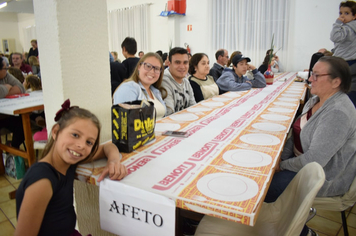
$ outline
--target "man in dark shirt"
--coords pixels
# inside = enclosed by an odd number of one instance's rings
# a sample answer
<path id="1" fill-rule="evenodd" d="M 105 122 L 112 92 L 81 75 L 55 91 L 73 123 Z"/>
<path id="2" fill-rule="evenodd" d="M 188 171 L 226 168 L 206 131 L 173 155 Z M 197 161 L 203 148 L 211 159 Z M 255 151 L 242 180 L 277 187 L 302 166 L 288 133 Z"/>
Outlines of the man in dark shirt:
<path id="1" fill-rule="evenodd" d="M 22 54 L 17 52 L 15 52 L 11 54 L 11 66 L 19 69 L 24 73 L 26 74 L 33 73 L 32 69 L 30 65 L 24 63 L 23 60 Z"/>
<path id="2" fill-rule="evenodd" d="M 126 59 L 121 63 L 126 67 L 127 72 L 126 73 L 125 79 L 129 78 L 133 72 L 140 58 L 136 57 L 135 56 L 135 55 L 137 51 L 137 43 L 135 39 L 131 37 L 126 37 L 122 43 L 121 45 L 122 51 L 122 53 Z"/>
<path id="3" fill-rule="evenodd" d="M 228 51 L 224 49 L 220 49 L 215 53 L 216 62 L 210 70 L 209 75 L 210 75 L 214 78 L 215 82 L 221 75 L 224 68 L 227 64 L 229 58 L 228 53 Z"/>

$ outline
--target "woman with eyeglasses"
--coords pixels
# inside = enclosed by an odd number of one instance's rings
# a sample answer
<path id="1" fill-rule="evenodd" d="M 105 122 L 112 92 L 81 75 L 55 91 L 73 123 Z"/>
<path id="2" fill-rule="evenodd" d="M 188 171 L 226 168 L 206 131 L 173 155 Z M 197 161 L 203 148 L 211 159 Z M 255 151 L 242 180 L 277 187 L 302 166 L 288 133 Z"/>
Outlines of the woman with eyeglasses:
<path id="1" fill-rule="evenodd" d="M 287 141 L 281 155 L 281 161 L 275 173 L 264 202 L 274 202 L 301 168 L 311 162 L 317 162 L 323 167 L 326 177 L 326 181 L 318 193 L 317 197 L 331 197 L 345 194 L 348 190 L 356 174 L 356 111 L 353 104 L 347 95 L 351 84 L 351 78 L 349 66 L 342 58 L 326 56 L 320 58 L 313 68 L 313 72 L 309 79 L 311 83 L 311 92 L 314 96 L 310 98 L 305 105 L 301 115 L 297 119 L 293 125 L 292 135 Z M 308 231 L 308 227 L 304 227 L 302 236 Z"/>
<path id="2" fill-rule="evenodd" d="M 162 97 L 162 92 L 165 89 L 161 86 L 163 75 L 163 65 L 162 58 L 158 54 L 154 53 L 146 53 L 139 61 L 133 73 L 130 78 L 124 81 L 115 91 L 113 95 L 113 103 L 116 104 L 132 101 L 139 100 L 145 100 L 153 102 L 156 110 L 157 119 L 165 116 L 166 112 L 166 107 Z"/>
<path id="3" fill-rule="evenodd" d="M 213 77 L 209 74 L 210 69 L 208 56 L 204 53 L 197 53 L 192 56 L 189 62 L 189 68 L 188 72 L 192 75 L 189 77 L 189 81 L 194 93 L 195 101 L 198 102 L 205 100 L 217 95 L 221 94 L 219 88 L 215 82 Z"/>

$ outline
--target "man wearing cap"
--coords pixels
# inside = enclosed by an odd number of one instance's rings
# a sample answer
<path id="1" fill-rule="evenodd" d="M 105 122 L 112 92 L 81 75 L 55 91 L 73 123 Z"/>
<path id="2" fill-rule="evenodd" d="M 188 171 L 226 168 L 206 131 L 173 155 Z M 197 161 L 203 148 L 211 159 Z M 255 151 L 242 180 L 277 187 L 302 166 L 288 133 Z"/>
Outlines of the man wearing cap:
<path id="1" fill-rule="evenodd" d="M 255 66 L 249 64 L 247 63 L 251 61 L 250 58 L 241 55 L 237 55 L 232 59 L 233 69 L 225 68 L 221 76 L 216 82 L 220 89 L 226 92 L 229 91 L 241 91 L 248 90 L 252 88 L 262 88 L 266 86 L 266 82 L 264 76 L 259 72 Z M 248 79 L 247 76 L 243 76 L 246 74 L 247 70 L 252 70 L 253 75 L 254 79 L 252 80 Z"/>

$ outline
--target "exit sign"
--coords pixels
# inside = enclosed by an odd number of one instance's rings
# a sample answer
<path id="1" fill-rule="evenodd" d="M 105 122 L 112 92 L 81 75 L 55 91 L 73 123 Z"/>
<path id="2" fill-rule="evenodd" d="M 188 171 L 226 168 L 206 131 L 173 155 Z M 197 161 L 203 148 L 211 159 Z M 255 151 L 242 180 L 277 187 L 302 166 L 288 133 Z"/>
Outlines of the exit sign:
<path id="1" fill-rule="evenodd" d="M 192 25 L 187 25 L 187 31 L 192 31 Z"/>

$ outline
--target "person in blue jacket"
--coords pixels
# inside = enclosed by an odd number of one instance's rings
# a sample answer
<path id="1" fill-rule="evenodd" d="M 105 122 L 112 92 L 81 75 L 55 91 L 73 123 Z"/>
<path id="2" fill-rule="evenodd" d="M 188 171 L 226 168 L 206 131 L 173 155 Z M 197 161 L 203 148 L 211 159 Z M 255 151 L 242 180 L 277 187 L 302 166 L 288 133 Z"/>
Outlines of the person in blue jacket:
<path id="1" fill-rule="evenodd" d="M 247 63 L 251 61 L 250 58 L 241 55 L 237 55 L 232 59 L 233 69 L 225 68 L 222 74 L 216 82 L 220 89 L 225 92 L 230 91 L 241 91 L 248 90 L 252 88 L 262 88 L 266 86 L 266 82 L 264 76 L 258 71 L 256 67 Z M 247 70 L 252 70 L 253 75 L 254 79 L 252 80 L 248 79 L 247 76 L 243 76 L 246 74 Z"/>

